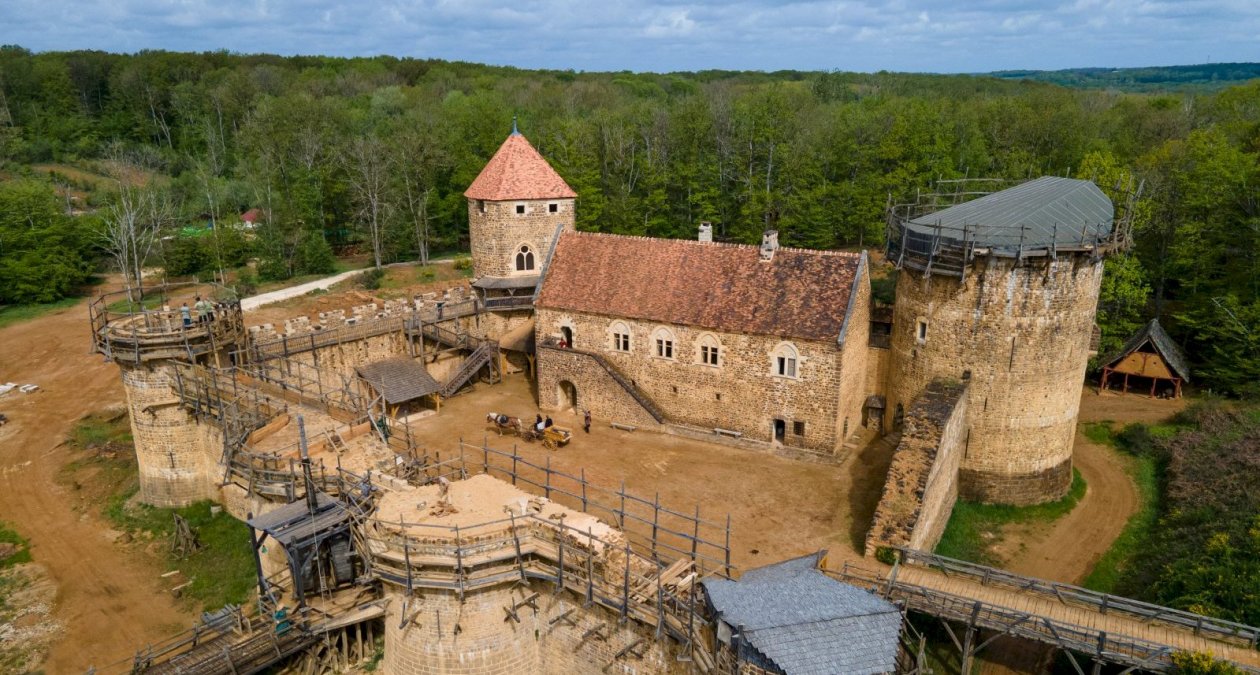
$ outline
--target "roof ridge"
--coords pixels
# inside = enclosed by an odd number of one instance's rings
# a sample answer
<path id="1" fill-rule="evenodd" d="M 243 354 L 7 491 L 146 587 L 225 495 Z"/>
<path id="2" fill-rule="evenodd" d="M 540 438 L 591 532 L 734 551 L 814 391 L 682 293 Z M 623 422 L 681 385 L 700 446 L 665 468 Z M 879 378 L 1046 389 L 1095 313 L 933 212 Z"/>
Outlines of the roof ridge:
<path id="1" fill-rule="evenodd" d="M 567 233 L 598 237 L 615 238 L 630 240 L 677 242 L 703 246 L 759 249 L 761 245 L 736 242 L 702 241 L 695 239 L 676 237 L 661 237 L 646 235 L 633 235 L 617 233 L 579 230 L 574 230 Z M 838 249 L 817 249 L 801 247 L 780 246 L 777 250 L 811 254 L 834 255 L 844 257 L 860 257 L 863 251 L 846 251 Z"/>

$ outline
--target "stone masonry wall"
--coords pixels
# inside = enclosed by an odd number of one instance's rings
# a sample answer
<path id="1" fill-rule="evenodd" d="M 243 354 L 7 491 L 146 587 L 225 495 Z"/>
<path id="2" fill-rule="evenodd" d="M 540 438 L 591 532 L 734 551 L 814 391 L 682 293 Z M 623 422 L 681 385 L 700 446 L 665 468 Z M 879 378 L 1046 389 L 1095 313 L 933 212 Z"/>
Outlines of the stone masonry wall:
<path id="1" fill-rule="evenodd" d="M 931 552 L 935 547 L 947 524 L 958 493 L 958 468 L 965 449 L 967 409 L 967 384 L 954 381 L 935 380 L 912 405 L 906 416 L 900 440 L 894 452 L 883 492 L 866 539 L 865 553 L 872 556 L 879 547 L 907 547 Z"/>
<path id="2" fill-rule="evenodd" d="M 866 254 L 863 252 L 858 274 L 855 278 L 839 362 L 839 382 L 837 412 L 835 420 L 835 437 L 838 445 L 861 429 L 863 404 L 868 394 L 877 393 L 867 387 L 867 373 L 870 364 L 869 355 L 870 292 L 869 277 L 869 265 Z"/>
<path id="3" fill-rule="evenodd" d="M 565 230 L 573 230 L 575 221 L 575 200 L 571 199 L 495 202 L 468 199 L 469 236 L 475 277 L 506 277 L 516 275 L 538 275 L 558 226 L 563 225 Z M 522 245 L 528 245 L 535 254 L 534 270 L 518 273 L 515 269 L 515 256 Z M 525 214 L 516 214 L 517 205 L 525 206 Z M 558 210 L 553 213 L 548 209 L 553 203 Z"/>
<path id="4" fill-rule="evenodd" d="M 749 440 L 772 441 L 774 418 L 785 420 L 785 445 L 833 453 L 839 442 L 837 435 L 838 401 L 861 398 L 841 391 L 841 351 L 835 342 L 790 341 L 775 337 L 713 332 L 687 326 L 671 326 L 541 308 L 537 312 L 537 340 L 561 335 L 561 327 L 571 328 L 574 348 L 599 353 L 660 407 L 669 421 L 705 429 L 720 428 L 738 431 Z M 547 372 L 553 362 L 540 354 L 539 367 L 540 405 L 558 406 L 555 384 L 576 374 Z M 772 373 L 773 353 L 779 346 L 791 342 L 798 354 L 798 378 L 781 377 Z M 700 362 L 700 339 L 706 336 L 719 342 L 719 366 L 706 365 Z M 626 325 L 632 335 L 630 352 L 614 351 L 611 326 L 618 321 Z M 674 359 L 654 356 L 657 329 L 667 329 L 674 339 Z M 586 400 L 617 400 L 614 394 L 586 392 L 578 385 L 578 404 L 584 408 Z M 862 384 L 864 376 L 858 364 L 852 383 Z M 794 434 L 794 422 L 804 422 L 804 434 Z M 616 410 L 602 415 L 614 418 L 627 412 Z M 600 387 L 601 378 L 588 386 Z M 610 377 L 605 382 L 617 386 Z"/>
<path id="5" fill-rule="evenodd" d="M 1101 279 L 1102 263 L 1084 255 L 1062 255 L 1057 260 L 1035 258 L 1020 264 L 1011 258 L 979 257 L 963 280 L 936 275 L 904 273 L 898 277 L 892 337 L 886 424 L 891 424 L 898 404 L 907 409 L 933 378 L 971 376 L 968 399 L 970 437 L 960 472 L 960 488 L 965 499 L 1026 505 L 1055 499 L 1066 493 L 1071 479 L 1071 455 L 1081 391 Z M 917 336 L 919 322 L 926 323 L 926 338 Z"/>
<path id="6" fill-rule="evenodd" d="M 202 440 L 196 419 L 179 404 L 172 367 L 168 362 L 159 361 L 140 365 L 119 364 L 126 398 L 136 453 L 140 487 L 140 500 L 146 504 L 162 507 L 180 507 L 214 496 L 217 479 L 214 470 L 213 452 Z"/>
<path id="7" fill-rule="evenodd" d="M 655 419 L 597 363 L 587 355 L 569 350 L 539 348 L 537 352 L 539 407 L 544 410 L 555 411 L 568 408 L 570 404 L 561 389 L 561 382 L 571 383 L 577 392 L 577 407 L 583 410 L 590 409 L 595 423 L 607 423 L 612 422 L 631 425 L 642 428 L 654 428 L 659 426 Z"/>
<path id="8" fill-rule="evenodd" d="M 582 607 L 581 599 L 566 593 L 556 595 L 551 585 L 535 582 L 525 587 L 509 584 L 466 594 L 462 603 L 453 592 L 421 589 L 404 604 L 404 590 L 386 585 L 387 608 L 384 662 L 382 672 L 388 675 L 515 675 L 523 673 L 613 673 L 661 674 L 687 672 L 676 660 L 670 641 L 656 642 L 649 631 L 632 621 L 620 625 L 618 616 L 598 606 Z M 504 607 L 509 607 L 536 593 L 537 613 L 526 605 L 516 610 L 520 623 L 505 618 Z M 639 657 L 627 654 L 618 659 L 615 654 L 640 638 Z M 408 617 L 416 613 L 414 620 L 401 628 L 404 606 Z M 593 635 L 583 638 L 590 630 L 599 628 L 600 637 Z M 566 619 L 556 618 L 568 612 Z"/>

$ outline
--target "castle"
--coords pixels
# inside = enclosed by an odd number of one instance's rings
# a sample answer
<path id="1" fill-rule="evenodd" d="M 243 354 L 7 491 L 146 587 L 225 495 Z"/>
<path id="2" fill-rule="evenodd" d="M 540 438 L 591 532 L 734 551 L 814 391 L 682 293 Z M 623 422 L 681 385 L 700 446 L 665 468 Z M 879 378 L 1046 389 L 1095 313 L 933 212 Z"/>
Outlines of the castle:
<path id="1" fill-rule="evenodd" d="M 543 410 L 584 412 L 619 429 L 674 434 L 717 442 L 831 458 L 862 437 L 899 433 L 887 483 L 867 539 L 867 553 L 898 546 L 932 550 L 958 497 L 1023 505 L 1058 498 L 1070 485 L 1073 435 L 1105 253 L 1124 242 L 1112 202 L 1089 181 L 1045 177 L 988 195 L 934 194 L 890 209 L 885 260 L 899 270 L 893 307 L 872 300 L 872 263 L 868 254 L 786 248 L 770 230 L 758 246 L 715 242 L 707 223 L 688 241 L 577 232 L 575 192 L 515 129 L 467 191 L 474 280 L 467 289 L 291 319 L 283 327 L 249 326 L 235 302 L 190 325 L 168 308 L 118 312 L 114 296 L 100 297 L 90 308 L 95 347 L 121 368 L 140 471 L 140 501 L 166 507 L 212 498 L 253 527 L 262 608 L 273 615 L 294 603 L 301 629 L 280 640 L 265 619 L 238 644 L 242 655 L 298 653 L 318 643 L 362 654 L 363 631 L 384 631 L 384 673 L 513 672 L 684 672 L 689 659 L 724 672 L 778 672 L 790 656 L 747 640 L 763 583 L 815 588 L 835 606 L 813 608 L 823 617 L 862 606 L 883 660 L 871 672 L 890 671 L 897 635 L 897 612 L 813 574 L 820 556 L 731 582 L 730 543 L 708 523 L 643 498 L 609 490 L 492 448 L 458 442 L 457 453 L 435 454 L 413 442 L 408 414 L 440 403 L 477 378 L 494 383 L 516 368 L 534 379 Z M 629 529 L 650 522 L 650 536 Z"/>
<path id="2" fill-rule="evenodd" d="M 892 310 L 872 305 L 870 262 L 865 254 L 780 247 L 777 232 L 766 232 L 759 247 L 713 242 L 711 226 L 702 223 L 693 242 L 575 232 L 573 192 L 519 132 L 511 134 L 467 192 L 476 289 L 487 306 L 532 294 L 536 330 L 538 398 L 543 409 L 590 411 L 596 418 L 662 431 L 774 444 L 833 455 L 865 428 L 882 434 L 902 427 L 909 407 L 938 379 L 966 381 L 958 487 L 964 498 L 1025 505 L 1059 498 L 1070 486 L 1072 446 L 1081 389 L 1090 350 L 1104 254 L 1118 243 L 1112 201 L 1090 181 L 1048 177 L 942 208 L 940 196 L 890 211 L 886 259 L 900 270 Z"/>

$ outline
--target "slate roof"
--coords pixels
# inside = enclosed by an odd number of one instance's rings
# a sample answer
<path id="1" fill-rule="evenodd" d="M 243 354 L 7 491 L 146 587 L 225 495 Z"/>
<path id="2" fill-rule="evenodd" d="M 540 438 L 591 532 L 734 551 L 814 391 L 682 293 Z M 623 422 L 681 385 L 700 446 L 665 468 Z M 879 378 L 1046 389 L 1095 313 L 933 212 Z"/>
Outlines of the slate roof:
<path id="1" fill-rule="evenodd" d="M 1186 382 L 1190 381 L 1190 371 L 1186 357 L 1180 348 L 1164 330 L 1157 319 L 1153 319 L 1130 338 L 1118 351 L 1102 361 L 1103 367 L 1112 366 L 1129 354 L 1137 350 L 1149 340 L 1152 345 L 1172 370 Z"/>
<path id="2" fill-rule="evenodd" d="M 871 593 L 828 577 L 817 569 L 824 551 L 746 572 L 739 581 L 711 580 L 702 582 L 710 602 L 722 620 L 737 631 L 743 626 L 742 639 L 788 675 L 851 675 L 893 672 L 901 626 L 901 615 L 896 607 Z"/>
<path id="3" fill-rule="evenodd" d="M 305 499 L 301 499 L 249 520 L 248 524 L 255 529 L 263 531 L 285 547 L 294 542 L 301 543 L 318 533 L 326 532 L 335 528 L 348 519 L 348 512 L 342 504 L 323 492 L 316 492 L 317 506 L 313 515 L 310 510 Z"/>
<path id="4" fill-rule="evenodd" d="M 779 248 L 770 262 L 761 262 L 758 246 L 565 231 L 557 243 L 536 303 L 538 307 L 598 314 L 723 331 L 817 340 L 838 340 L 863 256 L 857 253 Z"/>
<path id="5" fill-rule="evenodd" d="M 934 233 L 937 224 L 946 229 L 945 237 L 952 230 L 960 235 L 966 225 L 968 238 L 975 246 L 1017 250 L 1022 245 L 1024 249 L 1046 248 L 1052 245 L 1063 247 L 1081 243 L 1091 244 L 1110 234 L 1114 218 L 1114 206 L 1110 200 L 1092 181 L 1046 176 L 911 220 L 906 225 L 912 233 L 923 235 Z"/>
<path id="6" fill-rule="evenodd" d="M 427 371 L 423 364 L 404 356 L 398 356 L 357 367 L 355 372 L 375 390 L 382 395 L 387 403 L 392 404 L 405 402 L 437 392 L 441 386 Z"/>
<path id="7" fill-rule="evenodd" d="M 576 198 L 577 194 L 536 150 L 523 135 L 514 131 L 503 143 L 464 194 L 467 198 L 491 201 L 504 201 L 534 199 Z"/>

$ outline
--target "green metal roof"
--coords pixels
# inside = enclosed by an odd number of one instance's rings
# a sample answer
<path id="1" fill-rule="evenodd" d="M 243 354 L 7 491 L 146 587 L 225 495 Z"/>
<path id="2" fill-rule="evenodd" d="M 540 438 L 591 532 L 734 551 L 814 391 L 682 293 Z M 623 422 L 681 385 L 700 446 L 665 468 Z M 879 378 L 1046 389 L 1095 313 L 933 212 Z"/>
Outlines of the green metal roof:
<path id="1" fill-rule="evenodd" d="M 1111 233 L 1115 208 L 1110 200 L 1092 181 L 1046 176 L 911 220 L 906 224 L 909 231 L 920 237 L 940 235 L 942 239 L 965 240 L 972 246 L 1002 249 L 1032 249 L 1081 245 L 1095 245 Z"/>

